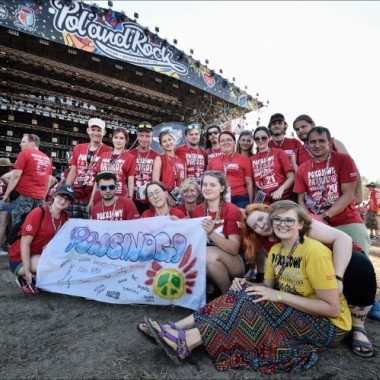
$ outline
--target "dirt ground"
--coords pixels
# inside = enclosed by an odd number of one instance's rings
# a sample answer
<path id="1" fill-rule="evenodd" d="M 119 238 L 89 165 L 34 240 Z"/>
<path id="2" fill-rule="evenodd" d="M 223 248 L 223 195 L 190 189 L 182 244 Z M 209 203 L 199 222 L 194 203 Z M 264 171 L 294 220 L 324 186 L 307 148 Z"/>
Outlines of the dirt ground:
<path id="1" fill-rule="evenodd" d="M 180 366 L 173 364 L 158 347 L 150 344 L 136 332 L 136 325 L 146 315 L 164 322 L 181 318 L 189 314 L 189 310 L 177 307 L 115 305 L 86 300 L 82 298 L 44 292 L 37 296 L 26 296 L 22 294 L 7 266 L 7 257 L 0 257 L 0 379 L 206 379 L 263 379 L 268 377 L 253 371 L 236 371 L 218 372 L 212 365 L 209 357 L 203 348 L 193 351 L 192 361 Z M 344 343 L 340 347 L 323 352 L 317 364 L 302 375 L 277 375 L 272 377 L 278 379 L 380 379 L 380 365 L 379 356 L 368 359 L 362 359 L 352 354 L 348 345 Z M 367 320 L 366 326 L 376 350 L 380 347 L 380 321 Z M 380 240 L 376 245 L 372 246 L 371 259 L 376 268 L 378 280 L 378 295 L 380 295 Z"/>

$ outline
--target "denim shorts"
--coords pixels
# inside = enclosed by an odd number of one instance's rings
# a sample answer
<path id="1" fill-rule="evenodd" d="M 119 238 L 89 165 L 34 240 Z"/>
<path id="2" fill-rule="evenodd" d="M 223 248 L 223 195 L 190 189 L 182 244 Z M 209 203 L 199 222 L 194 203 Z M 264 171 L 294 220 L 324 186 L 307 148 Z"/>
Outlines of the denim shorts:
<path id="1" fill-rule="evenodd" d="M 11 212 L 12 208 L 12 204 L 10 203 L 7 205 L 4 204 L 2 200 L 0 200 L 0 212 L 3 211 Z"/>
<path id="2" fill-rule="evenodd" d="M 22 261 L 18 262 L 16 262 L 9 260 L 9 268 L 12 273 L 17 276 L 19 271 L 23 266 L 23 265 Z"/>

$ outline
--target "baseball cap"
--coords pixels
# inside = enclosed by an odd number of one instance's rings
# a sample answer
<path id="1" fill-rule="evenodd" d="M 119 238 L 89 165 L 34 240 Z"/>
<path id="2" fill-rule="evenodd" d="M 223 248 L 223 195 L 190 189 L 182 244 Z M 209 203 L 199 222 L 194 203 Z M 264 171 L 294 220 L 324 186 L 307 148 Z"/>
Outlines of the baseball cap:
<path id="1" fill-rule="evenodd" d="M 105 130 L 106 126 L 104 121 L 98 118 L 90 118 L 88 122 L 88 126 L 89 128 L 93 126 L 97 126 L 101 128 L 103 130 Z"/>
<path id="2" fill-rule="evenodd" d="M 283 114 L 279 113 L 276 113 L 272 115 L 269 122 L 268 127 L 269 128 L 273 122 L 278 121 L 284 121 L 285 123 L 285 119 Z"/>
<path id="3" fill-rule="evenodd" d="M 116 176 L 113 172 L 105 171 L 96 175 L 95 180 L 97 183 L 102 179 L 114 179 L 116 183 L 117 180 L 117 178 Z"/>
<path id="4" fill-rule="evenodd" d="M 153 131 L 153 127 L 152 126 L 149 122 L 144 121 L 140 123 L 137 128 L 137 131 L 144 131 L 151 132 Z"/>
<path id="5" fill-rule="evenodd" d="M 62 185 L 56 190 L 55 194 L 60 195 L 65 195 L 70 197 L 72 202 L 75 202 L 75 190 L 72 186 L 66 185 Z"/>

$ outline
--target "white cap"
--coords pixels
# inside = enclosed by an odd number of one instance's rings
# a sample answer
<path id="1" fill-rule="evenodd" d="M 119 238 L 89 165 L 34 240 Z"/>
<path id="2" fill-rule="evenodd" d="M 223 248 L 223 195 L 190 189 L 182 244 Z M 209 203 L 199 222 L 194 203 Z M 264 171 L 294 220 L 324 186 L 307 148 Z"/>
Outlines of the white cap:
<path id="1" fill-rule="evenodd" d="M 88 127 L 97 126 L 101 128 L 103 130 L 105 130 L 105 122 L 102 120 L 98 118 L 90 118 L 88 122 Z"/>

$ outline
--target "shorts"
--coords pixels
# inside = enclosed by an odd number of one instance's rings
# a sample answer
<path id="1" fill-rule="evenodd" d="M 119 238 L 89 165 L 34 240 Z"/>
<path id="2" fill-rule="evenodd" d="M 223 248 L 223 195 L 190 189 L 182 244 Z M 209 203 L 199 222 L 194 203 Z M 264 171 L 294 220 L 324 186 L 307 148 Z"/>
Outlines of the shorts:
<path id="1" fill-rule="evenodd" d="M 2 200 L 0 200 L 0 212 L 4 211 L 11 212 L 12 210 L 12 204 L 10 203 L 7 205 L 4 204 Z"/>
<path id="2" fill-rule="evenodd" d="M 23 265 L 22 261 L 18 262 L 16 262 L 9 260 L 9 268 L 12 273 L 17 276 L 18 274 L 18 273 L 23 266 Z"/>

